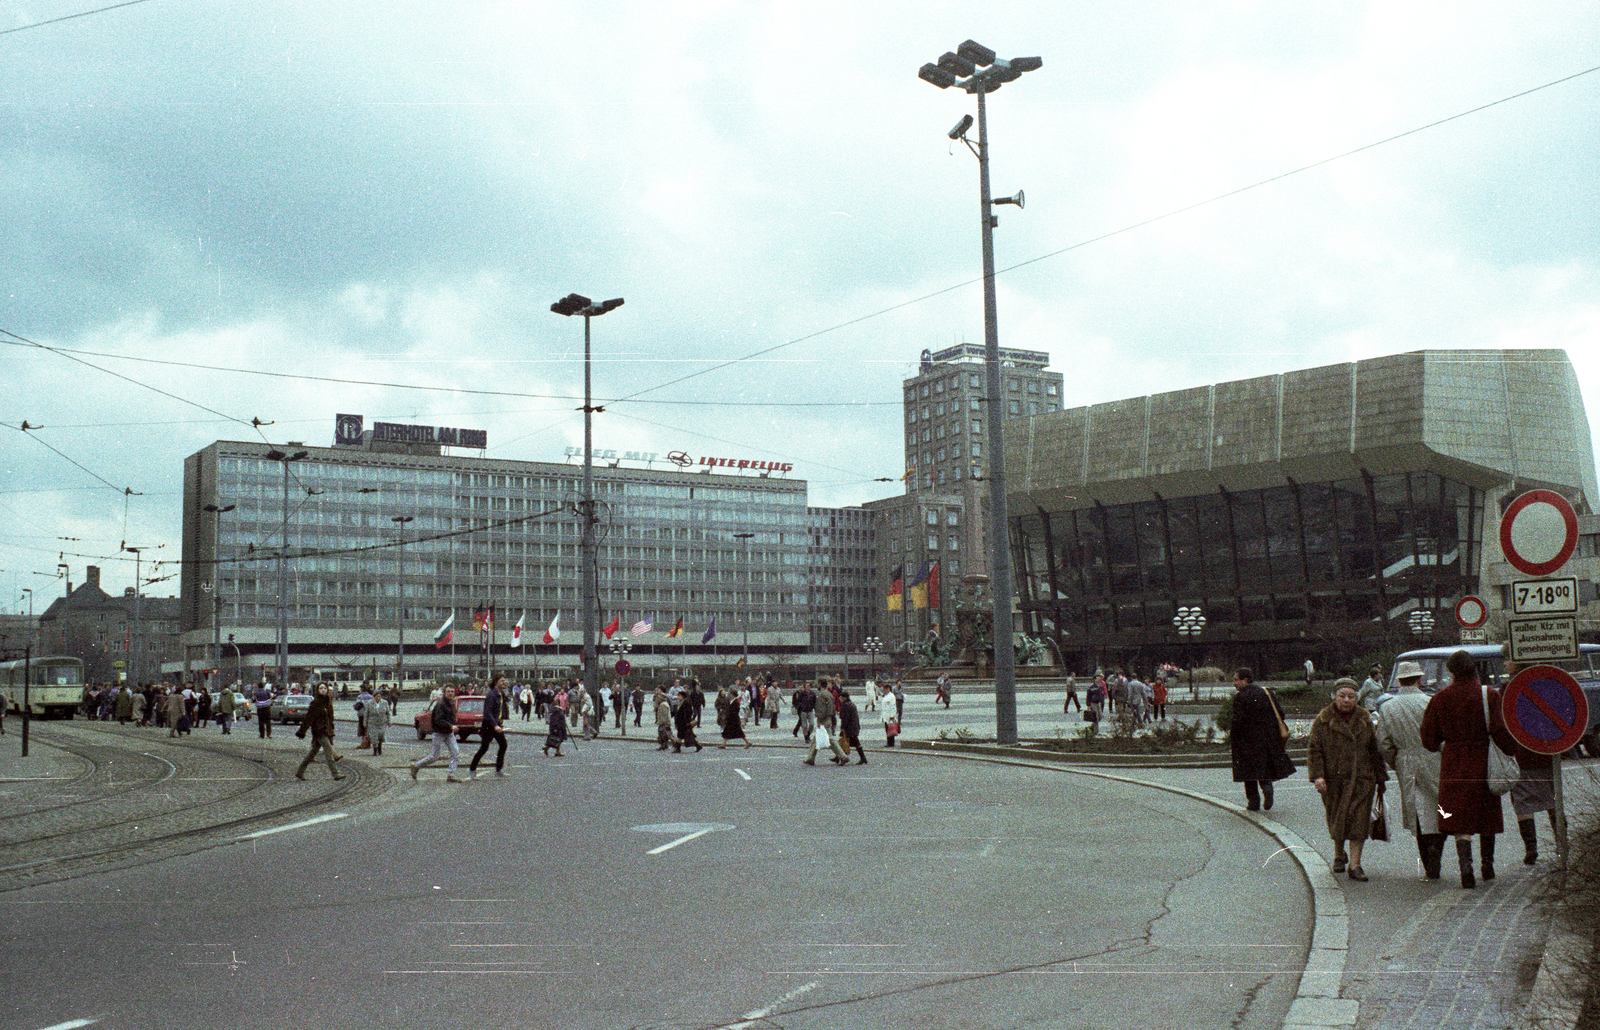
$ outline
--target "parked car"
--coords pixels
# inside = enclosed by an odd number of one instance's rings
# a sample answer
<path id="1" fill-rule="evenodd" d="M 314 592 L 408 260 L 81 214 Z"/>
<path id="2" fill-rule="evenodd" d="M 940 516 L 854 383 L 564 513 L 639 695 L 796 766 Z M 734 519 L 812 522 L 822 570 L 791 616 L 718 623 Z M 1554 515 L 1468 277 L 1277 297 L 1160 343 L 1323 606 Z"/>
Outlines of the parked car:
<path id="1" fill-rule="evenodd" d="M 1422 691 L 1430 696 L 1449 683 L 1450 678 L 1444 667 L 1446 659 L 1456 650 L 1466 650 L 1477 663 L 1480 681 L 1491 686 L 1500 686 L 1510 679 L 1504 673 L 1499 645 L 1479 644 L 1453 647 L 1431 647 L 1405 652 L 1396 657 L 1395 666 L 1407 661 L 1419 663 L 1423 671 Z M 1543 663 L 1556 666 L 1571 674 L 1581 687 L 1588 701 L 1589 718 L 1586 733 L 1578 745 L 1568 752 L 1568 757 L 1578 757 L 1584 750 L 1592 757 L 1600 757 L 1600 644 L 1579 644 L 1580 653 L 1578 659 Z M 1397 692 L 1397 681 L 1392 670 L 1385 695 L 1380 698 L 1379 707 Z"/>
<path id="2" fill-rule="evenodd" d="M 302 693 L 298 694 L 282 694 L 274 697 L 269 710 L 271 721 L 284 724 L 297 723 L 303 718 L 311 703 L 312 695 Z"/>
<path id="3" fill-rule="evenodd" d="M 456 699 L 457 709 L 457 738 L 465 743 L 474 733 L 480 733 L 482 724 L 484 695 L 458 695 Z M 432 734 L 432 713 L 431 706 L 425 708 L 413 718 L 419 741 L 429 739 Z"/>

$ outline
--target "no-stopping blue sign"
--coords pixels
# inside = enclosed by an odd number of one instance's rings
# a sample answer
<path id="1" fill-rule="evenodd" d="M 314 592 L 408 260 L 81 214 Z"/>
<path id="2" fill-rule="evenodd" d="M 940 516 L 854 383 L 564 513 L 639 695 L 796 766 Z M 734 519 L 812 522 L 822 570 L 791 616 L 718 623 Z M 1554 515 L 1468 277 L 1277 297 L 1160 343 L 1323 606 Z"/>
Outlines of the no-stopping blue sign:
<path id="1" fill-rule="evenodd" d="M 1570 674 L 1554 666 L 1536 665 L 1518 672 L 1502 691 L 1501 702 L 1503 719 L 1508 730 L 1519 743 L 1536 753 L 1553 755 L 1562 753 L 1574 746 L 1585 734 L 1588 723 L 1587 700 L 1579 684 Z"/>

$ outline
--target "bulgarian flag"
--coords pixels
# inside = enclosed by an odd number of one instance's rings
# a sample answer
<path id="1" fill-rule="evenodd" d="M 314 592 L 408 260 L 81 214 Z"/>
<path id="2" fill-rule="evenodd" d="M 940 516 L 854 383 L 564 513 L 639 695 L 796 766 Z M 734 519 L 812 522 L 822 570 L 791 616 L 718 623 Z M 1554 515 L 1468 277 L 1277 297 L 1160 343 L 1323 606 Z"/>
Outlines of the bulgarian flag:
<path id="1" fill-rule="evenodd" d="M 675 638 L 682 634 L 684 625 L 682 617 L 676 623 L 673 629 L 666 633 L 666 638 Z"/>
<path id="2" fill-rule="evenodd" d="M 561 634 L 561 630 L 559 626 L 559 613 L 557 613 L 544 635 L 541 642 L 544 644 L 552 644 L 559 640 Z"/>
<path id="3" fill-rule="evenodd" d="M 514 625 L 512 632 L 511 647 L 516 648 L 521 647 L 526 613 Z"/>
<path id="4" fill-rule="evenodd" d="M 614 616 L 610 623 L 604 628 L 603 633 L 607 640 L 610 640 L 620 627 L 620 616 Z"/>
<path id="5" fill-rule="evenodd" d="M 436 649 L 442 649 L 450 644 L 453 639 L 454 625 L 454 614 L 453 612 L 435 634 L 434 642 Z"/>

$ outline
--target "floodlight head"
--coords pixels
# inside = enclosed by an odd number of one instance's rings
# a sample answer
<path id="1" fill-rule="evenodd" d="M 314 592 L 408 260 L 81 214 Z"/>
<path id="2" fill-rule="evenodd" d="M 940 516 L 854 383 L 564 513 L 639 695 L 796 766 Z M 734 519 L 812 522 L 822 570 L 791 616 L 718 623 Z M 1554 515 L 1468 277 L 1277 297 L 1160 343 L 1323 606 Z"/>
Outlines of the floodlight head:
<path id="1" fill-rule="evenodd" d="M 552 312 L 566 316 L 570 316 L 579 312 L 591 305 L 591 299 L 572 293 L 551 305 Z"/>
<path id="2" fill-rule="evenodd" d="M 616 298 L 599 303 L 595 314 L 603 314 L 622 306 L 624 303 L 624 298 Z"/>
<path id="3" fill-rule="evenodd" d="M 956 83 L 956 76 L 933 63 L 927 63 L 919 71 L 919 78 L 941 89 L 945 89 Z"/>
<path id="4" fill-rule="evenodd" d="M 971 126 L 974 120 L 972 115 L 966 114 L 948 133 L 948 137 L 952 140 L 961 139 Z"/>
<path id="5" fill-rule="evenodd" d="M 1010 59 L 1009 63 L 1011 68 L 1020 73 L 1041 69 L 1042 65 L 1042 57 L 1019 57 Z"/>
<path id="6" fill-rule="evenodd" d="M 963 78 L 974 74 L 976 70 L 974 63 L 953 52 L 947 52 L 939 58 L 937 63 L 940 68 L 950 73 Z"/>
<path id="7" fill-rule="evenodd" d="M 963 42 L 957 49 L 957 53 L 963 58 L 975 65 L 982 67 L 994 63 L 996 57 L 995 52 L 970 39 Z"/>
<path id="8" fill-rule="evenodd" d="M 1006 205 L 1008 204 L 1018 206 L 1020 210 L 1024 207 L 1025 197 L 1023 191 L 1019 190 L 1017 194 L 1011 197 L 1003 197 L 993 198 L 991 203 L 997 205 Z"/>

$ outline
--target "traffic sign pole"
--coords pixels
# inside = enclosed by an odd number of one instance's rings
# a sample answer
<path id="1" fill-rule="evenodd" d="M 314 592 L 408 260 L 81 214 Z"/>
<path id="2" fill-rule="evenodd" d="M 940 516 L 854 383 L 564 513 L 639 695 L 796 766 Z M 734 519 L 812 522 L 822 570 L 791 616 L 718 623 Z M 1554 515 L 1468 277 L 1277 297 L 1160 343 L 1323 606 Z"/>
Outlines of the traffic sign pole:
<path id="1" fill-rule="evenodd" d="M 1567 868 L 1568 858 L 1568 829 L 1564 803 L 1562 779 L 1562 755 L 1552 755 L 1551 764 L 1553 808 L 1552 814 L 1556 841 L 1558 868 L 1564 872 Z"/>

